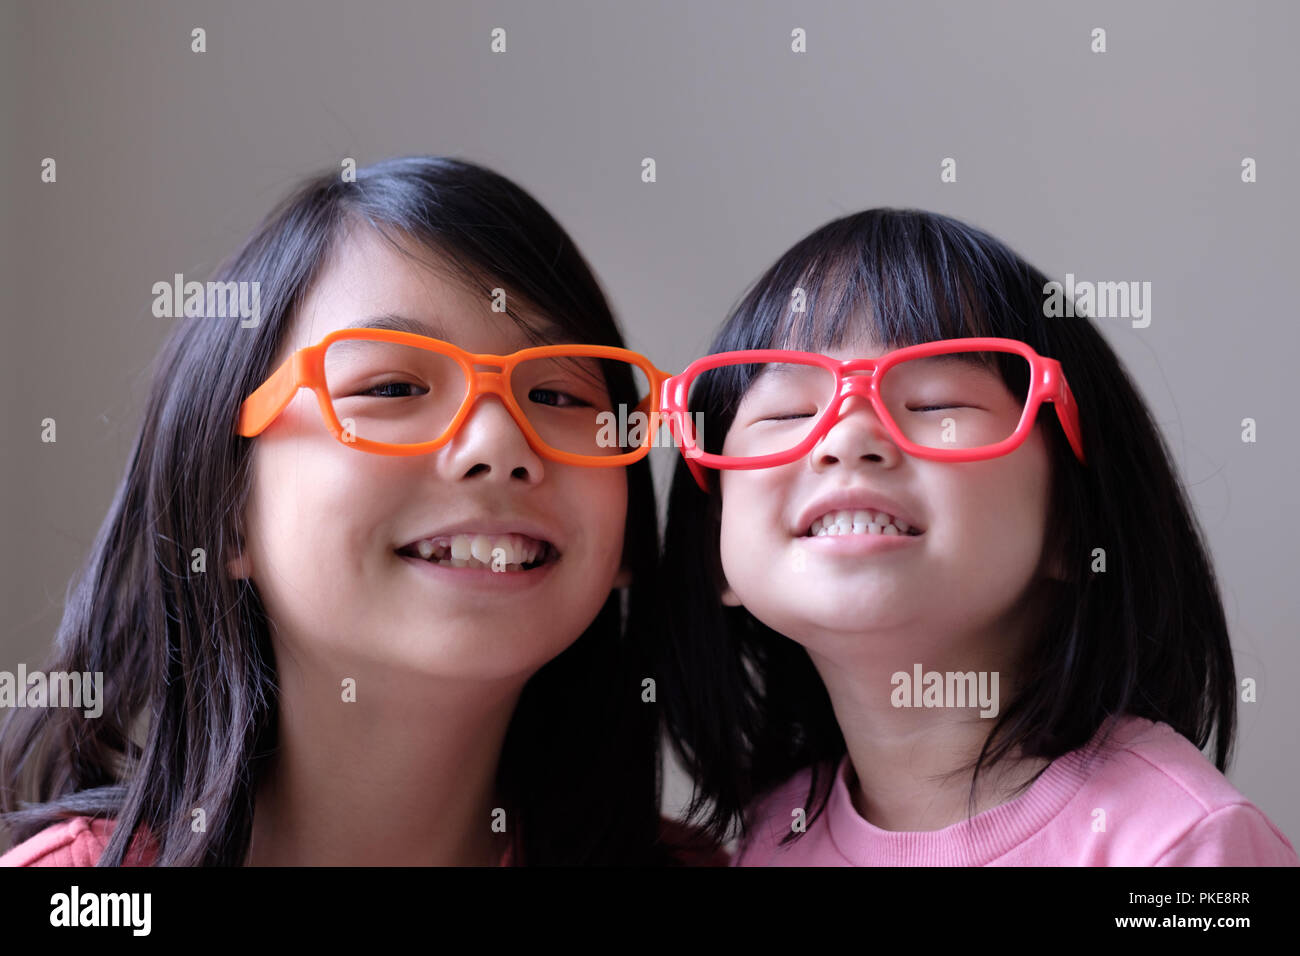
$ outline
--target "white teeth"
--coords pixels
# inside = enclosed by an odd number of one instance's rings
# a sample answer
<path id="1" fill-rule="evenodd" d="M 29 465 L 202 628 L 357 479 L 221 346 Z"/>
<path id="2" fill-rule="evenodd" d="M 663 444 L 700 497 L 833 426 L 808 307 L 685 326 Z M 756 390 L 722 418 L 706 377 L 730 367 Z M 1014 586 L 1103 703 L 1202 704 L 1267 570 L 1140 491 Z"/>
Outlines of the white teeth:
<path id="1" fill-rule="evenodd" d="M 841 510 L 828 512 L 814 520 L 808 530 L 807 536 L 816 536 L 850 534 L 869 534 L 908 535 L 912 528 L 910 524 L 885 512 L 863 510 Z"/>
<path id="2" fill-rule="evenodd" d="M 522 535 L 512 534 L 456 534 L 421 540 L 415 543 L 414 549 L 422 559 L 447 566 L 458 567 L 489 567 L 498 570 L 522 570 L 523 565 L 536 562 L 546 551 L 545 543 Z"/>
<path id="3" fill-rule="evenodd" d="M 807 533 L 808 536 L 819 536 L 824 534 L 881 533 L 886 526 L 894 527 L 893 533 L 907 533 L 911 526 L 900 519 L 894 519 L 889 513 L 864 510 L 843 510 L 828 512 L 813 521 Z"/>

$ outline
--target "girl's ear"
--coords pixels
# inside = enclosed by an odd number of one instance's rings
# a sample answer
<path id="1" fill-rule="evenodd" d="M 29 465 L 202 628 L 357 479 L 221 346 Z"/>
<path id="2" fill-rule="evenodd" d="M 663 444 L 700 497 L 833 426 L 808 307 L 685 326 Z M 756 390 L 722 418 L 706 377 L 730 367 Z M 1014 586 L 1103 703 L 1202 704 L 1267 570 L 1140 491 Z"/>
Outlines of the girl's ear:
<path id="1" fill-rule="evenodd" d="M 228 572 L 233 579 L 247 579 L 252 577 L 251 560 L 246 550 L 241 550 L 238 555 L 227 562 L 227 566 Z"/>
<path id="2" fill-rule="evenodd" d="M 1047 579 L 1064 583 L 1067 579 L 1064 564 L 1064 560 L 1059 548 L 1052 548 L 1046 558 L 1045 562 L 1044 575 Z"/>
<path id="3" fill-rule="evenodd" d="M 724 583 L 723 589 L 720 596 L 723 604 L 727 606 L 738 607 L 742 606 L 742 603 L 731 588 L 729 584 Z"/>
<path id="4" fill-rule="evenodd" d="M 617 588 L 626 588 L 631 586 L 632 580 L 632 576 L 630 571 L 625 565 L 620 567 L 618 574 L 615 579 L 613 587 Z"/>

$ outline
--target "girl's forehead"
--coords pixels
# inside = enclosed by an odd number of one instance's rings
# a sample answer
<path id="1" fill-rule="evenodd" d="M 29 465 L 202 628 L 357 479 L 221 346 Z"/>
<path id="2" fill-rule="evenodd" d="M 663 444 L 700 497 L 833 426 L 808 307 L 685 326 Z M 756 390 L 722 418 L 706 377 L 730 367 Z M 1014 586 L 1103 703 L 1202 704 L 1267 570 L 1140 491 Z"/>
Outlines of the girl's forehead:
<path id="1" fill-rule="evenodd" d="M 880 342 L 874 335 L 855 335 L 849 337 L 830 353 L 842 358 L 877 358 L 892 350 L 890 345 Z"/>
<path id="2" fill-rule="evenodd" d="M 448 341 L 472 352 L 507 353 L 537 344 L 501 306 L 522 317 L 540 336 L 560 338 L 560 330 L 550 321 L 533 314 L 503 291 L 480 291 L 452 271 L 437 251 L 400 240 L 401 250 L 372 229 L 355 229 L 343 236 L 297 310 L 290 340 L 294 349 L 314 344 L 331 332 L 345 328 L 374 328 L 406 331 Z"/>
<path id="3" fill-rule="evenodd" d="M 825 345 L 819 348 L 802 345 L 797 340 L 787 345 L 777 345 L 778 348 L 784 347 L 794 350 L 811 351 L 841 359 L 877 358 L 892 350 L 891 346 L 880 341 L 874 334 L 866 333 L 847 334 L 837 345 Z"/>
<path id="4" fill-rule="evenodd" d="M 820 352 L 827 355 L 850 351 L 855 357 L 875 357 L 890 350 L 889 344 L 881 339 L 874 313 L 869 303 L 861 299 L 852 303 L 845 302 L 837 295 L 822 295 L 818 301 L 809 303 L 808 311 L 801 313 L 788 312 L 778 323 L 771 347 Z"/>

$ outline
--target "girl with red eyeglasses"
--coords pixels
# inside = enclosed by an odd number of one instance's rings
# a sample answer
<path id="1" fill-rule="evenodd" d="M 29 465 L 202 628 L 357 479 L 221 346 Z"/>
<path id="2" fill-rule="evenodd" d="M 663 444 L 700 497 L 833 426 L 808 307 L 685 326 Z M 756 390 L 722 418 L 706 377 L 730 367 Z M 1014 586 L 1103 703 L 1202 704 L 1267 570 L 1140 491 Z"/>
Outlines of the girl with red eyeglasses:
<path id="1" fill-rule="evenodd" d="M 682 446 L 665 535 L 662 658 L 668 728 L 697 788 L 691 811 L 719 841 L 736 834 L 738 865 L 1296 865 L 1287 837 L 1223 777 L 1235 732 L 1237 686 L 1229 638 L 1210 558 L 1158 430 L 1118 359 L 1088 319 L 1045 317 L 1046 277 L 996 239 L 951 218 L 912 210 L 873 209 L 828 223 L 784 253 L 739 303 L 704 357 L 663 385 L 663 406 Z"/>

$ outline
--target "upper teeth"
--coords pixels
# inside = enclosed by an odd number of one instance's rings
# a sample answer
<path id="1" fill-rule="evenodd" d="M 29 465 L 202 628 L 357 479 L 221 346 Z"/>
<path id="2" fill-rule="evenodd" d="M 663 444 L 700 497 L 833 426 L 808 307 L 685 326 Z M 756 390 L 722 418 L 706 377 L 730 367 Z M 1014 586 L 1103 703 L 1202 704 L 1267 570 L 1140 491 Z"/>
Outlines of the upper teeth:
<path id="1" fill-rule="evenodd" d="M 520 565 L 535 561 L 546 548 L 546 543 L 523 535 L 511 534 L 462 533 L 451 535 L 442 535 L 417 541 L 415 547 L 420 556 L 426 560 L 436 558 L 440 561 L 461 567 L 468 566 L 471 561 L 490 566 Z"/>
<path id="2" fill-rule="evenodd" d="M 814 520 L 806 533 L 809 536 L 832 535 L 858 533 L 895 535 L 908 533 L 910 529 L 909 524 L 884 512 L 861 510 L 841 510 L 826 513 Z"/>

